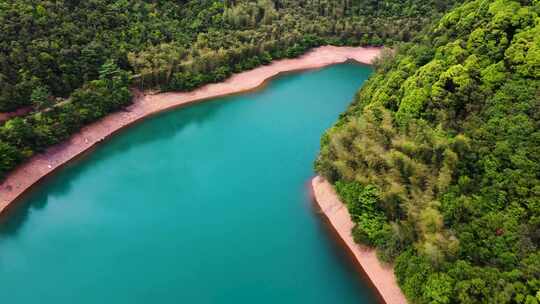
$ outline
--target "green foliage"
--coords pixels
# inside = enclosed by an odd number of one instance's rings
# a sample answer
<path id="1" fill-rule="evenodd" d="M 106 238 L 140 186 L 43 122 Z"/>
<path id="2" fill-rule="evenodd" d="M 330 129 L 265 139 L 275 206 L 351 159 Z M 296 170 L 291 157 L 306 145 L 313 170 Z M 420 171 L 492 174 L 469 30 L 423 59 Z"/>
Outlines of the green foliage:
<path id="1" fill-rule="evenodd" d="M 30 104 L 32 89 L 39 85 L 47 87 L 53 96 L 65 98 L 86 82 L 97 79 L 102 65 L 111 60 L 116 61 L 122 69 L 132 71 L 136 76 L 137 84 L 142 87 L 173 89 L 181 86 L 169 83 L 174 73 L 187 72 L 188 77 L 211 73 L 218 67 L 227 67 L 238 72 L 269 61 L 269 55 L 274 58 L 296 57 L 311 47 L 323 44 L 352 45 L 372 45 L 391 44 L 395 41 L 407 41 L 425 24 L 456 1 L 408 1 L 388 0 L 382 5 L 368 0 L 352 1 L 304 1 L 296 0 L 286 1 L 270 0 L 252 1 L 246 0 L 228 1 L 206 0 L 172 1 L 119 0 L 71 1 L 37 1 L 25 0 L 0 0 L 0 111 L 6 111 Z M 216 76 L 188 81 L 190 85 L 217 81 Z"/>
<path id="2" fill-rule="evenodd" d="M 451 299 L 455 282 L 452 277 L 445 273 L 434 273 L 429 275 L 427 282 L 423 290 L 423 297 L 428 303 L 439 304 L 446 304 L 451 303 Z"/>
<path id="3" fill-rule="evenodd" d="M 3 141 L 0 141 L 0 155 L 2 155 L 0 166 L 0 177 L 7 172 L 17 163 L 21 161 L 22 156 L 15 146 L 9 144 Z"/>
<path id="4" fill-rule="evenodd" d="M 95 80 L 74 91 L 70 99 L 50 107 L 43 111 L 33 113 L 23 118 L 18 117 L 10 120 L 0 127 L 0 173 L 0 177 L 4 175 L 15 166 L 31 156 L 36 152 L 42 151 L 49 146 L 63 141 L 86 124 L 94 121 L 113 111 L 117 110 L 131 103 L 131 94 L 129 90 L 130 75 L 116 66 L 112 61 L 103 66 L 99 81 Z M 40 98 L 48 94 L 41 92 L 34 93 Z"/>
<path id="5" fill-rule="evenodd" d="M 539 275 L 540 229 L 540 71 L 537 58 L 540 45 L 540 1 L 476 0 L 455 8 L 412 43 L 401 44 L 395 53 L 378 60 L 376 73 L 365 84 L 348 110 L 325 135 L 316 164 L 317 171 L 338 186 L 342 183 L 355 184 L 357 189 L 374 185 L 378 191 L 376 207 L 385 213 L 386 222 L 376 224 L 383 229 L 377 235 L 379 242 L 374 244 L 368 237 L 357 237 L 358 241 L 373 245 L 379 250 L 379 256 L 386 261 L 394 259 L 397 278 L 406 296 L 414 303 L 537 303 L 540 289 Z"/>
<path id="6" fill-rule="evenodd" d="M 336 191 L 342 199 L 347 205 L 353 221 L 357 224 L 353 231 L 353 236 L 357 241 L 371 245 L 376 244 L 379 240 L 379 235 L 386 220 L 384 213 L 378 207 L 378 196 L 376 188 L 372 186 L 364 187 L 355 182 L 347 183 L 341 181 L 336 183 Z"/>
<path id="7" fill-rule="evenodd" d="M 350 182 L 338 181 L 335 185 L 335 189 L 342 200 L 346 203 L 352 218 L 356 225 L 353 229 L 352 234 L 356 242 L 378 247 L 380 258 L 385 261 L 391 261 L 400 254 L 412 238 L 407 228 L 397 223 L 387 224 L 387 217 L 380 201 L 379 194 L 377 189 L 374 185 L 363 186 L 356 182 Z"/>
<path id="8" fill-rule="evenodd" d="M 0 155 L 1 176 L 30 155 L 64 139 L 85 124 L 93 121 L 129 103 L 128 74 L 133 74 L 133 84 L 142 89 L 190 91 L 205 84 L 224 80 L 233 73 L 251 69 L 275 59 L 297 57 L 313 47 L 326 44 L 345 45 L 371 45 L 392 44 L 396 41 L 408 41 L 429 21 L 457 1 L 441 2 L 437 0 L 411 1 L 387 0 L 383 5 L 367 0 L 354 1 L 246 0 L 227 1 L 207 0 L 169 1 L 122 0 L 64 1 L 0 0 L 0 111 L 9 111 L 28 106 L 35 112 L 0 128 L 1 139 L 7 152 Z"/>
<path id="9" fill-rule="evenodd" d="M 42 86 L 38 86 L 33 90 L 30 98 L 33 106 L 35 108 L 39 110 L 43 110 L 51 106 L 52 105 L 51 100 L 51 96 L 50 92 L 46 88 Z"/>
<path id="10" fill-rule="evenodd" d="M 394 268 L 396 277 L 405 295 L 413 302 L 423 302 L 423 294 L 425 286 L 427 286 L 428 279 L 433 271 L 433 269 L 428 261 L 423 257 L 415 253 L 413 249 L 409 249 L 396 258 Z"/>

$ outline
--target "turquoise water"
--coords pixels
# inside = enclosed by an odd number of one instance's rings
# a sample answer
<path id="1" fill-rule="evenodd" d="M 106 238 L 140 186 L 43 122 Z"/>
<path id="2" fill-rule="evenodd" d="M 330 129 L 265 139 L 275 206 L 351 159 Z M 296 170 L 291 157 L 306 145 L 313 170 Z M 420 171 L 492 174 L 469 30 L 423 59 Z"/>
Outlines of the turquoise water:
<path id="1" fill-rule="evenodd" d="M 313 173 L 312 164 L 318 150 L 320 136 L 336 119 L 371 72 L 369 67 L 350 64 L 343 64 L 320 70 L 279 77 L 263 90 L 245 95 L 222 98 L 159 115 L 119 134 L 87 156 L 67 167 L 41 185 L 0 223 L 0 298 L 2 303 L 365 303 L 375 303 L 375 298 L 314 210 L 306 186 Z"/>

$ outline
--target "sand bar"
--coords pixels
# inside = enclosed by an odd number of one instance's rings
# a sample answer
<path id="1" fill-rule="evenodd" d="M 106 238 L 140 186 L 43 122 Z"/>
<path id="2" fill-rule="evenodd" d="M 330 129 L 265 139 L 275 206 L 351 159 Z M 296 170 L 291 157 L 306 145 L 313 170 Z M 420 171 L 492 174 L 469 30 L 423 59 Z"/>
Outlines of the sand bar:
<path id="1" fill-rule="evenodd" d="M 327 219 L 329 223 L 348 249 L 376 289 L 381 299 L 388 304 L 398 304 L 407 303 L 406 299 L 398 285 L 391 265 L 384 265 L 378 260 L 375 250 L 367 247 L 361 246 L 354 242 L 351 232 L 354 225 L 347 208 L 340 200 L 330 183 L 320 176 L 316 176 L 312 181 L 313 195 L 322 213 Z"/>

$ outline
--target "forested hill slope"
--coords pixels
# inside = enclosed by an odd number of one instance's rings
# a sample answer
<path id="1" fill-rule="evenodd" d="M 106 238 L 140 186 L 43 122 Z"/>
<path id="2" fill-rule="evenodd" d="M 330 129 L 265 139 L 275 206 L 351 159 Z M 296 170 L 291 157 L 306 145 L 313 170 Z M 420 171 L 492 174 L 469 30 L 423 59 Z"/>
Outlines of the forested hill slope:
<path id="1" fill-rule="evenodd" d="M 446 15 L 416 44 L 408 44 L 378 63 L 376 73 L 358 93 L 355 101 L 334 127 L 323 137 L 320 157 L 316 163 L 317 171 L 334 183 L 338 192 L 347 204 L 356 223 L 353 233 L 357 241 L 376 246 L 382 260 L 393 261 L 400 286 L 412 303 L 540 303 L 540 1 L 476 0 L 454 9 Z"/>
<path id="2" fill-rule="evenodd" d="M 256 1 L 240 0 L 147 1 L 143 0 L 41 1 L 35 0 L 0 0 L 0 112 L 31 106 L 33 112 L 23 117 L 12 119 L 0 126 L 0 178 L 19 163 L 51 145 L 62 141 L 85 125 L 131 103 L 130 87 L 133 83 L 143 89 L 172 90 L 191 90 L 205 83 L 221 81 L 232 73 L 242 71 L 284 57 L 296 57 L 312 47 L 324 44 L 347 45 L 389 45 L 396 41 L 408 41 L 430 21 L 459 0 L 387 0 L 383 1 L 363 0 L 260 0 Z"/>
<path id="3" fill-rule="evenodd" d="M 98 78 L 99 68 L 111 58 L 123 69 L 142 74 L 142 85 L 167 84 L 174 72 L 212 72 L 216 66 L 225 66 L 232 70 L 240 70 L 274 57 L 293 56 L 303 51 L 305 43 L 317 44 L 320 38 L 336 44 L 353 44 L 376 45 L 407 40 L 435 15 L 447 8 L 455 1 L 342 0 L 338 1 L 300 0 L 219 1 L 215 0 L 179 1 L 109 0 L 75 1 L 0 0 L 0 112 L 32 104 L 32 92 L 39 89 L 57 97 L 66 97 L 86 82 Z"/>

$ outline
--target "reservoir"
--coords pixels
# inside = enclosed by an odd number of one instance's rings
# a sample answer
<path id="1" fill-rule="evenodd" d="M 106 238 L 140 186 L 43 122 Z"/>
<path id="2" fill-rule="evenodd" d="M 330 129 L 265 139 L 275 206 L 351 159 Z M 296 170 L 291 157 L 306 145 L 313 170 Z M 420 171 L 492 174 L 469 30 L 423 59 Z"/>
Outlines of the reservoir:
<path id="1" fill-rule="evenodd" d="M 232 303 L 376 303 L 374 294 L 356 271 L 346 254 L 314 209 L 306 186 L 314 174 L 313 162 L 318 152 L 321 135 L 347 107 L 357 90 L 373 71 L 370 67 L 354 64 L 341 64 L 318 70 L 286 75 L 273 80 L 261 91 L 216 99 L 158 115 L 123 131 L 82 158 L 68 165 L 31 191 L 0 223 L 0 289 L 2 302 L 14 304 L 39 303 Z"/>

